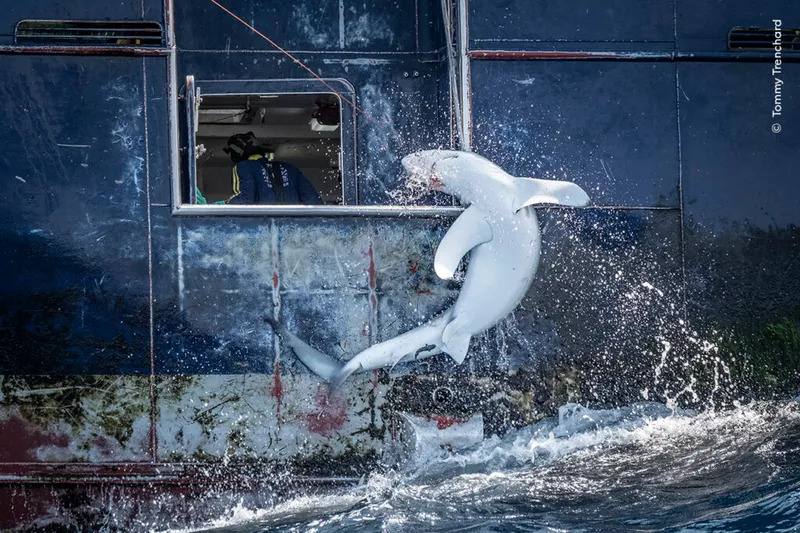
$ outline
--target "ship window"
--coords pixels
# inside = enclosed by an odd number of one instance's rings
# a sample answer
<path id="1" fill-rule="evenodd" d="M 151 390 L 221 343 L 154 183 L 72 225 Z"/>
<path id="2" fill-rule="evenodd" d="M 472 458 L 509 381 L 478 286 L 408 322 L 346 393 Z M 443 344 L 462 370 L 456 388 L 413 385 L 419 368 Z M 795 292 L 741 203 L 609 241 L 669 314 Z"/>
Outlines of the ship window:
<path id="1" fill-rule="evenodd" d="M 350 88 L 338 79 L 324 83 L 304 80 L 272 80 L 241 82 L 195 82 L 190 77 L 185 88 L 187 125 L 185 171 L 181 173 L 180 205 L 212 206 L 241 205 L 257 207 L 266 212 L 275 206 L 290 205 L 355 205 L 354 117 L 341 100 L 349 97 L 330 88 Z"/>

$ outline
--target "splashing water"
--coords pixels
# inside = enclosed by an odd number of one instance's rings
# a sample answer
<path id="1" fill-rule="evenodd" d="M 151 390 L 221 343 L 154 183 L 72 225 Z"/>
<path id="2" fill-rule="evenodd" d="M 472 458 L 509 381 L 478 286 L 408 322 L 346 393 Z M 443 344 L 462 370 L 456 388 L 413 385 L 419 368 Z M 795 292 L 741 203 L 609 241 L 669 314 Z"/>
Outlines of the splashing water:
<path id="1" fill-rule="evenodd" d="M 403 470 L 374 474 L 357 487 L 323 496 L 303 496 L 267 509 L 253 511 L 240 508 L 196 531 L 256 532 L 265 531 L 645 531 L 796 531 L 800 522 L 800 407 L 796 403 L 754 403 L 724 412 L 673 411 L 661 403 L 642 403 L 612 410 L 591 410 L 572 403 L 561 407 L 559 415 L 500 438 L 489 438 L 473 448 L 449 455 L 437 447 L 418 446 L 414 457 Z"/>
<path id="2" fill-rule="evenodd" d="M 400 185 L 394 189 L 386 192 L 387 196 L 392 200 L 393 204 L 406 206 L 413 205 L 431 192 L 421 174 L 417 173 L 412 173 L 402 178 Z"/>
<path id="3" fill-rule="evenodd" d="M 322 494 L 310 493 L 271 505 L 238 504 L 216 519 L 196 528 L 177 531 L 261 532 L 438 531 L 800 531 L 800 406 L 795 403 L 764 402 L 741 405 L 726 398 L 735 394 L 735 377 L 717 345 L 687 327 L 666 286 L 642 280 L 647 271 L 630 274 L 625 257 L 616 259 L 598 246 L 598 264 L 612 274 L 609 283 L 595 287 L 595 294 L 608 296 L 624 326 L 636 330 L 645 311 L 661 301 L 666 312 L 655 321 L 652 350 L 652 366 L 646 366 L 652 379 L 634 388 L 646 402 L 608 410 L 591 410 L 572 403 L 560 407 L 558 416 L 452 453 L 442 449 L 438 442 L 417 441 L 410 459 L 399 469 L 373 473 L 359 485 Z M 523 367 L 527 361 L 508 361 L 508 338 L 527 343 L 513 316 L 491 336 L 480 339 L 481 349 L 501 358 L 499 369 Z M 417 176 L 410 176 L 396 189 L 387 193 L 396 205 L 410 205 L 431 192 Z M 542 233 L 564 231 L 562 215 L 543 226 Z M 607 374 L 609 384 L 621 376 L 599 363 L 595 374 Z M 702 413 L 677 409 L 680 404 L 708 408 Z M 735 410 L 715 411 L 717 405 L 735 405 Z M 537 353 L 527 345 L 521 352 Z"/>

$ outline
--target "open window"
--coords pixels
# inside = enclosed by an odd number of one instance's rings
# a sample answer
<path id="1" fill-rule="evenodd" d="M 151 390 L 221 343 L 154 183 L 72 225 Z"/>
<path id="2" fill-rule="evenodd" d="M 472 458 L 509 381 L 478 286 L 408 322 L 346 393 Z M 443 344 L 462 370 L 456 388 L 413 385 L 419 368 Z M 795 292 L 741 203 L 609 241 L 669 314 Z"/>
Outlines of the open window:
<path id="1" fill-rule="evenodd" d="M 188 75 L 185 88 L 186 114 L 184 171 L 180 173 L 180 187 L 174 187 L 177 210 L 189 206 L 218 208 L 233 204 L 267 212 L 290 206 L 301 207 L 308 203 L 305 196 L 292 194 L 293 187 L 311 186 L 319 196 L 319 203 L 326 206 L 355 205 L 357 201 L 355 174 L 355 127 L 352 107 L 341 100 L 353 101 L 354 89 L 343 80 L 293 80 L 195 81 Z M 263 192 L 256 195 L 247 194 L 245 180 L 251 180 L 250 186 L 261 187 Z M 228 140 L 235 136 L 246 140 L 232 145 Z M 242 153 L 242 143 L 247 145 Z"/>

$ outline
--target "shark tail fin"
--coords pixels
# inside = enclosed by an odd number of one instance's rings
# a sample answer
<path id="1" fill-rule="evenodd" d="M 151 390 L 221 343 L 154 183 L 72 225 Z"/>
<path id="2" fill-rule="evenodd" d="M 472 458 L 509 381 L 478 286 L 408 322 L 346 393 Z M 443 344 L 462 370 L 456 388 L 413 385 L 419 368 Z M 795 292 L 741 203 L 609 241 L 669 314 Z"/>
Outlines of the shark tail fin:
<path id="1" fill-rule="evenodd" d="M 349 376 L 355 372 L 395 366 L 399 362 L 413 360 L 440 353 L 439 345 L 442 337 L 442 332 L 452 316 L 453 311 L 451 307 L 434 320 L 395 337 L 371 346 L 357 354 L 344 365 L 330 380 L 332 391 L 336 391 Z"/>
<path id="2" fill-rule="evenodd" d="M 280 326 L 279 323 L 270 315 L 268 314 L 264 316 L 264 320 L 273 330 L 274 331 L 279 334 L 279 330 Z"/>
<path id="3" fill-rule="evenodd" d="M 264 320 L 271 326 L 274 331 L 281 339 L 293 352 L 298 359 L 312 372 L 324 380 L 330 382 L 342 371 L 343 367 L 341 363 L 335 359 L 323 353 L 309 345 L 287 330 L 283 325 L 278 322 L 271 316 L 264 316 Z"/>
<path id="4" fill-rule="evenodd" d="M 451 322 L 445 329 L 442 336 L 442 351 L 450 355 L 457 364 L 463 363 L 468 351 L 471 339 L 471 335 L 459 332 Z"/>
<path id="5" fill-rule="evenodd" d="M 335 394 L 340 388 L 345 380 L 352 374 L 361 369 L 361 365 L 357 361 L 351 360 L 343 366 L 339 372 L 330 379 L 330 388 L 331 394 Z"/>

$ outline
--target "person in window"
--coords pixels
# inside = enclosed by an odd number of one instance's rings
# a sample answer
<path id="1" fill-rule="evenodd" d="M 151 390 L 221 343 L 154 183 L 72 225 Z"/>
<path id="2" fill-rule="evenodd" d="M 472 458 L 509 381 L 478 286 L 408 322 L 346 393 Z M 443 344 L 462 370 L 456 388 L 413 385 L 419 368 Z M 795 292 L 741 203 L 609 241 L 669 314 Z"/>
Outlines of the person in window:
<path id="1" fill-rule="evenodd" d="M 232 175 L 232 195 L 226 202 L 230 204 L 249 205 L 258 204 L 323 204 L 321 197 L 299 169 L 287 163 L 269 160 L 263 147 L 257 145 L 255 135 L 251 132 L 231 136 L 227 141 L 227 147 L 223 150 L 229 154 L 235 166 Z"/>

